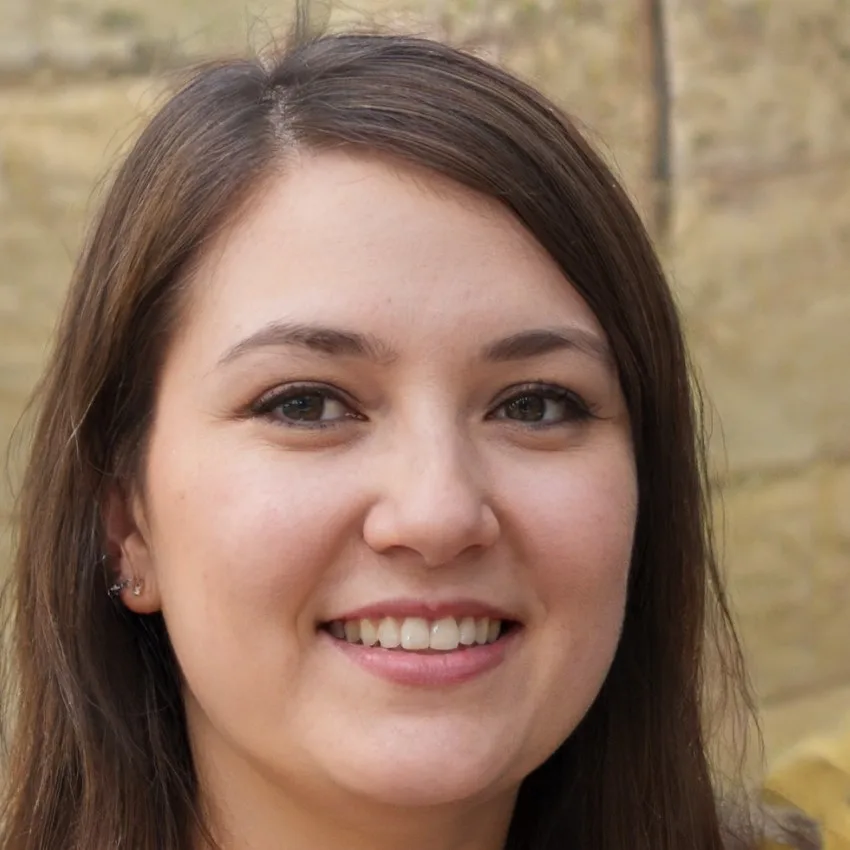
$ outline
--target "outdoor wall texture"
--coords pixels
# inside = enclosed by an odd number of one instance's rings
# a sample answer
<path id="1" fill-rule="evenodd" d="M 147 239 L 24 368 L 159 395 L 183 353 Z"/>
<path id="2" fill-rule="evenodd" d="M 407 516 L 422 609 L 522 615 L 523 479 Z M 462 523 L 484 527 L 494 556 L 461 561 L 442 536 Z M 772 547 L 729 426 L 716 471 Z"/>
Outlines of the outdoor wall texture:
<path id="1" fill-rule="evenodd" d="M 764 713 L 769 756 L 781 753 L 809 731 L 832 724 L 850 710 L 850 133 L 850 2 L 846 0 L 406 0 L 408 7 L 389 0 L 356 0 L 332 12 L 333 21 L 373 16 L 386 24 L 413 12 L 420 28 L 479 46 L 543 87 L 582 121 L 624 177 L 664 256 L 687 322 L 690 344 L 717 414 L 712 451 L 723 511 L 724 557 Z M 39 368 L 96 186 L 164 87 L 164 72 L 212 52 L 267 43 L 272 28 L 290 13 L 289 2 L 226 0 L 0 0 L 0 447 L 4 447 Z M 9 496 L 2 496 L 0 526 L 8 519 Z"/>

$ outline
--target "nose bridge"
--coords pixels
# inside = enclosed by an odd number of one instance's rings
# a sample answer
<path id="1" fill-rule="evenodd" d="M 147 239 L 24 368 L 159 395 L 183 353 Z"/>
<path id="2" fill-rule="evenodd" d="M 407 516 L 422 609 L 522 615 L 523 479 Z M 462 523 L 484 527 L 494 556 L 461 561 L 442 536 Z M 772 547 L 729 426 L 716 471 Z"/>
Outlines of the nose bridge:
<path id="1" fill-rule="evenodd" d="M 422 429 L 423 433 L 406 437 L 403 441 L 409 444 L 401 450 L 401 465 L 408 470 L 407 490 L 414 502 L 421 498 L 424 508 L 438 509 L 442 503 L 449 510 L 445 497 L 450 495 L 454 496 L 454 507 L 470 506 L 481 499 L 482 482 L 475 451 L 469 440 L 464 438 L 459 429 L 442 425 L 438 428 Z"/>
<path id="2" fill-rule="evenodd" d="M 476 448 L 455 421 L 446 416 L 431 416 L 414 418 L 413 422 L 397 430 L 392 441 L 393 462 L 389 464 L 381 504 L 377 506 L 371 529 L 373 542 L 381 549 L 401 547 L 417 551 L 428 565 L 446 563 L 467 549 L 491 545 L 498 535 L 498 524 L 488 500 L 485 477 Z"/>

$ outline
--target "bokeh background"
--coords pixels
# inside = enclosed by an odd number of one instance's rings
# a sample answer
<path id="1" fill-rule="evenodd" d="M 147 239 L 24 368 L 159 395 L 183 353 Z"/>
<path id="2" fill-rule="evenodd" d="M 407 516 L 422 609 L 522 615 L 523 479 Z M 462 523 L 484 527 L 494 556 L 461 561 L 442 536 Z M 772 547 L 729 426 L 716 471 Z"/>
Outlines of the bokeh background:
<path id="1" fill-rule="evenodd" d="M 358 0 L 352 5 L 314 6 L 314 14 L 337 23 L 368 20 L 440 35 L 483 51 L 536 82 L 578 118 L 625 180 L 663 256 L 685 316 L 693 354 L 713 406 L 712 466 L 720 503 L 724 559 L 763 714 L 768 763 L 781 767 L 797 744 L 834 728 L 850 713 L 850 131 L 850 0 Z M 208 54 L 264 46 L 291 12 L 290 4 L 240 0 L 0 0 L 0 449 L 6 446 L 41 364 L 82 231 L 102 180 L 168 84 L 168 73 Z M 0 566 L 8 560 L 9 482 L 0 498 Z M 850 800 L 850 778 L 840 794 Z"/>

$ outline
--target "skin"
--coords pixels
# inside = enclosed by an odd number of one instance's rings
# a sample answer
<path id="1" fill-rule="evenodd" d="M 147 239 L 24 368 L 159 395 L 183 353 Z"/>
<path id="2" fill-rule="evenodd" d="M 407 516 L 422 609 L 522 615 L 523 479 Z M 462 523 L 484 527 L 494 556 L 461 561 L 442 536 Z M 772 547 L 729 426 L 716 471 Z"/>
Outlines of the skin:
<path id="1" fill-rule="evenodd" d="M 637 498 L 627 411 L 599 323 L 553 261 L 505 208 L 437 176 L 362 155 L 335 152 L 301 156 L 282 174 L 271 176 L 262 194 L 200 263 L 179 335 L 166 356 L 151 436 L 144 494 L 110 500 L 107 526 L 123 575 L 145 581 L 140 597 L 125 591 L 124 603 L 138 613 L 162 610 L 183 672 L 188 721 L 206 807 L 222 847 L 247 850 L 307 849 L 495 850 L 503 845 L 519 783 L 568 737 L 595 698 L 611 663 L 622 625 Z M 356 607 L 398 596 L 436 600 L 466 596 L 511 610 L 524 627 L 500 666 L 465 684 L 433 688 L 394 685 L 359 668 L 317 631 L 317 624 Z M 379 349 L 374 359 L 347 351 L 328 352 L 269 338 L 245 342 L 272 322 L 330 326 L 369 335 Z M 481 352 L 505 337 L 538 329 L 564 328 L 577 344 L 495 361 Z M 314 395 L 259 414 L 257 400 L 303 381 L 337 390 L 336 400 Z M 542 396 L 541 382 L 569 390 L 568 401 Z M 323 421 L 292 421 L 300 406 Z"/>

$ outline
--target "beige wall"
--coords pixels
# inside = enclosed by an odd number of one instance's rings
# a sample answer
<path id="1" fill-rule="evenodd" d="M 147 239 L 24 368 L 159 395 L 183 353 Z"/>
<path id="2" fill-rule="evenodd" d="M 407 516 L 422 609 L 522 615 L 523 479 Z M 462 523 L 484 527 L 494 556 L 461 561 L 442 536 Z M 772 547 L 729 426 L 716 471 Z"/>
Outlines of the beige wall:
<path id="1" fill-rule="evenodd" d="M 769 752 L 779 752 L 811 728 L 831 723 L 850 708 L 850 348 L 850 10 L 843 0 L 413 0 L 415 10 L 454 39 L 472 39 L 539 83 L 592 128 L 622 172 L 662 250 L 686 314 L 691 344 L 723 429 L 716 429 L 713 455 L 725 502 L 726 561 L 765 713 Z M 273 25 L 289 4 L 255 3 L 248 11 L 241 0 L 3 0 L 0 4 L 0 446 L 4 445 L 37 371 L 95 185 L 162 87 L 158 72 L 214 50 L 244 48 L 249 31 L 254 42 L 264 44 L 269 30 L 251 16 L 259 9 Z M 390 14 L 399 4 L 364 0 L 349 5 Z"/>

